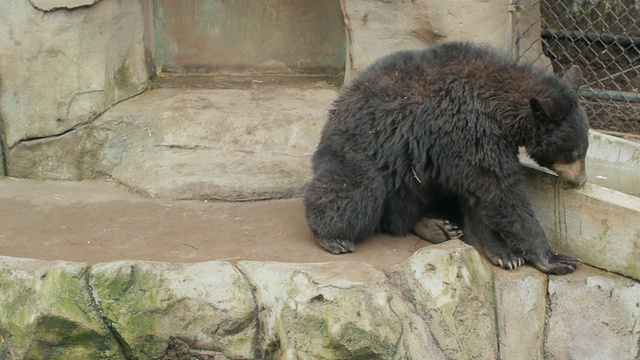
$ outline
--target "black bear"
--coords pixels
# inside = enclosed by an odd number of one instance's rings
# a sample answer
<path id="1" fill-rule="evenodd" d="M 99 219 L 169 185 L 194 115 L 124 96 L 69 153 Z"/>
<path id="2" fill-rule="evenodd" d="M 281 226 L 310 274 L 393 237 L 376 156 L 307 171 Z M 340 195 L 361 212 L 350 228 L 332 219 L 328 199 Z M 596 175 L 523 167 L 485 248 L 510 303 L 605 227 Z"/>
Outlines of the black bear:
<path id="1" fill-rule="evenodd" d="M 586 180 L 584 161 L 588 145 L 588 125 L 585 114 L 578 102 L 577 89 L 581 77 L 579 68 L 574 66 L 561 78 L 547 74 L 528 65 L 519 64 L 492 50 L 465 42 L 451 42 L 416 51 L 401 51 L 382 58 L 352 79 L 333 103 L 312 162 L 314 176 L 304 191 L 304 207 L 309 226 L 321 246 L 332 253 L 353 252 L 356 243 L 379 231 L 402 236 L 412 231 L 426 240 L 438 242 L 457 237 L 484 253 L 491 263 L 506 269 L 516 268 L 528 262 L 545 273 L 565 274 L 573 271 L 580 262 L 575 258 L 553 252 L 531 206 L 525 190 L 518 155 L 519 147 L 524 147 L 530 156 L 541 165 L 553 170 L 567 183 L 580 187 Z"/>

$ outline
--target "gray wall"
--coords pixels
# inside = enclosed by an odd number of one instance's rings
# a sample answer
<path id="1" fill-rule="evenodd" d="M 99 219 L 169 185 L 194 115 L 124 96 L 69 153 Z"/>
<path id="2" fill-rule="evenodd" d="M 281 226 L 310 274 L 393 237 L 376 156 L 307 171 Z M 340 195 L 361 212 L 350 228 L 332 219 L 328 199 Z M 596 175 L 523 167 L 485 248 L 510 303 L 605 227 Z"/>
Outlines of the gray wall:
<path id="1" fill-rule="evenodd" d="M 346 47 L 346 32 L 339 0 L 259 0 L 248 2 L 242 1 L 200 0 L 155 0 L 156 52 L 156 62 L 165 71 L 180 73 L 267 73 L 340 74 L 344 72 Z"/>

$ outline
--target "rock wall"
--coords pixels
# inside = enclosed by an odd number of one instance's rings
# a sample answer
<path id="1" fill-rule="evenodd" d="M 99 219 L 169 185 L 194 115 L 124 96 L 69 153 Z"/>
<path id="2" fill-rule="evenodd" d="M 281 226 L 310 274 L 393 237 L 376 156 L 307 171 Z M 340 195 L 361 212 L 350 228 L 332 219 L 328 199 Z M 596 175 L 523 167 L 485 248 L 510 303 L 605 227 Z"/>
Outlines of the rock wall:
<path id="1" fill-rule="evenodd" d="M 457 40 L 467 40 L 486 44 L 501 49 L 507 49 L 509 45 L 511 27 L 508 9 L 510 0 L 486 0 L 480 1 L 450 0 L 396 0 L 380 1 L 340 0 L 347 29 L 347 37 L 348 43 L 345 76 L 346 80 L 378 58 L 393 51 L 422 48 L 446 41 Z"/>
<path id="2" fill-rule="evenodd" d="M 64 262 L 52 262 L 0 257 L 0 340 L 0 359 L 173 359 L 177 358 L 228 359 L 464 359 L 477 358 L 508 359 L 640 359 L 640 282 L 585 266 L 569 276 L 546 276 L 529 267 L 507 272 L 491 266 L 473 249 L 458 240 L 421 249 L 404 262 L 380 271 L 365 263 L 341 262 L 300 264 L 242 261 L 235 266 L 223 261 L 187 264 L 135 261 L 123 261 L 93 265 Z"/>
<path id="3" fill-rule="evenodd" d="M 20 142 L 51 137 L 60 137 L 90 122 L 115 103 L 146 90 L 152 60 L 150 43 L 145 38 L 145 25 L 149 23 L 145 18 L 151 4 L 149 0 L 123 1 L 39 0 L 0 1 L 0 111 L 3 128 L 5 153 Z M 8 160 L 10 170 L 11 156 Z"/>

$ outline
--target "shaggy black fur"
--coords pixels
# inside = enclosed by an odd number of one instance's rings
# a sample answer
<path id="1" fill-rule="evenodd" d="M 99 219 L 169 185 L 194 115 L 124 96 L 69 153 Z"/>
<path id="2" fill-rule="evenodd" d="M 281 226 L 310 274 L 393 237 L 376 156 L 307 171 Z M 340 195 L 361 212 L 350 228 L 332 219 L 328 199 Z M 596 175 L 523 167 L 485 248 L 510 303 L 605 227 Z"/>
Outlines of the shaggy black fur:
<path id="1" fill-rule="evenodd" d="M 353 79 L 334 102 L 313 160 L 314 177 L 305 190 L 304 202 L 308 224 L 322 247 L 333 253 L 354 252 L 355 243 L 379 232 L 401 235 L 414 231 L 423 238 L 433 231 L 418 231 L 425 218 L 450 220 L 462 228 L 462 239 L 482 251 L 493 264 L 506 268 L 515 268 L 527 261 L 543 272 L 561 274 L 572 272 L 579 263 L 577 259 L 553 252 L 535 216 L 525 191 L 517 153 L 519 146 L 524 146 L 533 159 L 545 167 L 564 169 L 559 175 L 576 186 L 585 183 L 584 160 L 588 144 L 588 125 L 575 91 L 580 69 L 572 68 L 563 79 L 545 74 L 528 66 L 520 65 L 493 51 L 470 44 L 453 42 L 435 46 L 426 50 L 397 52 L 381 59 Z M 442 241 L 460 234 L 442 221 L 430 230 L 442 228 Z"/>

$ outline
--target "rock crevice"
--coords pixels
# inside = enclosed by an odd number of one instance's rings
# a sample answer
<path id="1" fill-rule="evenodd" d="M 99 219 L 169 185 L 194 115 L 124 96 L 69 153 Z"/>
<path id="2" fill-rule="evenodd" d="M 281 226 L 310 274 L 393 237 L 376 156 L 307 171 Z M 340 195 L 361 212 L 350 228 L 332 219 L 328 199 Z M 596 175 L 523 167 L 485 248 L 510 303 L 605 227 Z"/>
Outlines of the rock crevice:
<path id="1" fill-rule="evenodd" d="M 101 1 L 102 0 L 29 0 L 29 3 L 35 8 L 42 11 L 46 12 L 53 11 L 61 9 L 73 9 L 81 7 L 86 7 L 91 6 Z"/>

